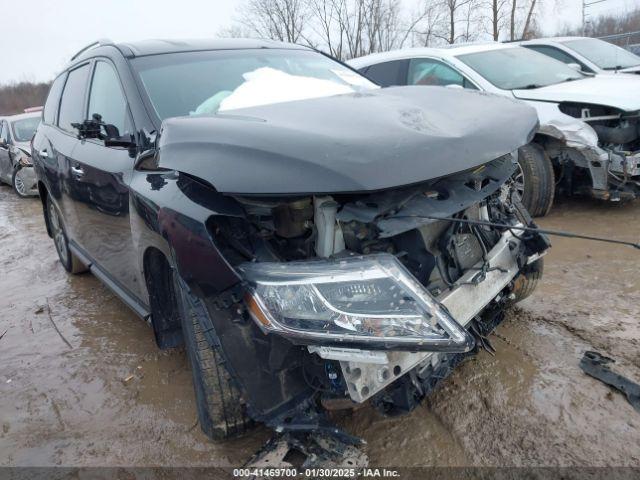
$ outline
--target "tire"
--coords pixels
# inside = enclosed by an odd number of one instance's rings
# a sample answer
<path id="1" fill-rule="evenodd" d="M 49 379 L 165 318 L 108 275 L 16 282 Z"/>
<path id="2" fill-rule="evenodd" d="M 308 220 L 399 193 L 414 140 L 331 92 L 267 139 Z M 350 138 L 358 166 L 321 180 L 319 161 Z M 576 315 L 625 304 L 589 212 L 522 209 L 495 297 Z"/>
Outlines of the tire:
<path id="1" fill-rule="evenodd" d="M 542 276 L 544 268 L 544 259 L 540 258 L 531 264 L 526 266 L 523 270 L 514 280 L 514 286 L 512 292 L 516 297 L 512 300 L 513 304 L 518 303 L 530 296 L 534 292 L 537 287 L 538 283 Z"/>
<path id="2" fill-rule="evenodd" d="M 25 198 L 30 196 L 26 190 L 26 186 L 22 180 L 21 176 L 17 174 L 21 171 L 21 167 L 16 167 L 18 168 L 14 168 L 11 180 L 11 184 L 16 194 L 20 197 Z"/>
<path id="3" fill-rule="evenodd" d="M 518 163 L 519 167 L 513 177 L 522 199 L 522 203 L 528 210 L 532 216 L 537 217 L 545 216 L 552 207 L 555 193 L 555 177 L 553 167 L 549 158 L 543 149 L 539 145 L 532 143 L 519 148 Z"/>
<path id="4" fill-rule="evenodd" d="M 239 436 L 251 426 L 251 421 L 246 414 L 246 409 L 240 391 L 227 368 L 219 340 L 213 329 L 213 325 L 207 309 L 203 302 L 192 294 L 180 279 L 175 278 L 174 287 L 181 317 L 184 341 L 191 368 L 197 406 L 198 417 L 201 428 L 208 437 L 215 441 L 224 440 Z"/>
<path id="5" fill-rule="evenodd" d="M 47 195 L 46 202 L 46 209 L 47 219 L 51 232 L 54 243 L 60 262 L 67 271 L 72 274 L 79 274 L 89 270 L 69 248 L 68 239 L 60 213 L 54 202 Z"/>

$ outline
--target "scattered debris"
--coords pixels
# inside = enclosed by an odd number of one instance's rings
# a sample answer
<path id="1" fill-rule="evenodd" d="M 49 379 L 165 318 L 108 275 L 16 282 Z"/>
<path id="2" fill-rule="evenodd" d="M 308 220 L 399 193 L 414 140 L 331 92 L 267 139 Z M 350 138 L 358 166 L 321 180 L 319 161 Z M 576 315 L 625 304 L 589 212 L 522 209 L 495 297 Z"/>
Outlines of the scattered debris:
<path id="1" fill-rule="evenodd" d="M 38 306 L 34 313 L 36 314 L 40 314 L 44 312 L 44 307 L 42 306 Z"/>
<path id="2" fill-rule="evenodd" d="M 51 309 L 49 303 L 48 298 L 46 298 L 47 313 L 48 317 L 54 328 L 60 337 L 69 348 L 69 349 L 73 349 L 72 345 L 70 343 L 63 335 L 59 329 L 57 325 L 53 319 L 51 313 Z"/>
<path id="3" fill-rule="evenodd" d="M 269 440 L 265 446 L 247 463 L 246 468 L 262 468 L 266 467 L 275 468 L 341 468 L 358 470 L 367 467 L 369 461 L 368 456 L 353 443 L 326 433 L 315 433 L 288 432 L 274 436 Z M 353 439 L 361 444 L 365 442 L 355 438 Z"/>
<path id="4" fill-rule="evenodd" d="M 604 356 L 597 352 L 593 351 L 586 351 L 580 363 L 581 369 L 588 375 L 601 381 L 623 393 L 633 408 L 640 412 L 640 385 L 619 374 L 612 371 L 607 365 L 611 363 L 615 363 L 614 359 Z"/>
<path id="5" fill-rule="evenodd" d="M 3 338 L 8 331 L 8 329 L 4 331 L 0 336 L 0 340 Z"/>
<path id="6" fill-rule="evenodd" d="M 122 380 L 122 381 L 126 386 L 134 377 L 134 375 L 132 374 L 130 375 L 129 375 Z"/>

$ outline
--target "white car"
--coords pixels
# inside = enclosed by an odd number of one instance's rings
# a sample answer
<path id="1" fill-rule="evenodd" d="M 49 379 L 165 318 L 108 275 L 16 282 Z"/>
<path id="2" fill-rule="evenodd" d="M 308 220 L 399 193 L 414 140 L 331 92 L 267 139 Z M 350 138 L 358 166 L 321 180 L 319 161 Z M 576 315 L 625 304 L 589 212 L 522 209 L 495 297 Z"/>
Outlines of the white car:
<path id="1" fill-rule="evenodd" d="M 520 45 L 551 57 L 570 65 L 577 65 L 581 71 L 598 75 L 614 75 L 622 73 L 629 74 L 640 74 L 640 56 L 608 42 L 596 38 L 582 37 L 556 37 L 531 40 L 519 42 Z"/>
<path id="2" fill-rule="evenodd" d="M 570 193 L 587 193 L 597 198 L 616 201 L 633 199 L 640 195 L 640 79 L 630 75 L 606 76 L 587 76 L 559 61 L 514 44 L 487 43 L 440 48 L 417 48 L 374 54 L 349 61 L 350 65 L 383 87 L 398 85 L 436 85 L 477 90 L 521 100 L 536 108 L 540 123 L 537 135 L 529 146 L 520 150 L 519 163 L 521 168 L 516 180 L 521 189 L 523 202 L 532 214 L 538 216 L 546 214 L 552 205 L 556 185 Z M 491 115 L 491 111 L 478 112 L 478 118 Z"/>

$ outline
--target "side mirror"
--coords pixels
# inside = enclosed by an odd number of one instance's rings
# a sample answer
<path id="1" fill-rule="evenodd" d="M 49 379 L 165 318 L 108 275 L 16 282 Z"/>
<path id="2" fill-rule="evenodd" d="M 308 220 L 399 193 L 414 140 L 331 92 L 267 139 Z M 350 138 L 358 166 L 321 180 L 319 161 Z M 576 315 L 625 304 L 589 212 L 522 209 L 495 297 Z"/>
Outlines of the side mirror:
<path id="1" fill-rule="evenodd" d="M 568 63 L 567 66 L 576 71 L 581 72 L 582 72 L 582 67 L 577 63 Z"/>
<path id="2" fill-rule="evenodd" d="M 100 115 L 94 114 L 91 120 L 85 120 L 80 123 L 71 123 L 71 126 L 78 130 L 77 136 L 79 139 L 96 138 L 101 139 L 103 138 L 102 131 L 102 127 L 104 124 Z"/>
<path id="3" fill-rule="evenodd" d="M 0 148 L 8 148 L 8 143 L 6 139 L 0 139 Z"/>

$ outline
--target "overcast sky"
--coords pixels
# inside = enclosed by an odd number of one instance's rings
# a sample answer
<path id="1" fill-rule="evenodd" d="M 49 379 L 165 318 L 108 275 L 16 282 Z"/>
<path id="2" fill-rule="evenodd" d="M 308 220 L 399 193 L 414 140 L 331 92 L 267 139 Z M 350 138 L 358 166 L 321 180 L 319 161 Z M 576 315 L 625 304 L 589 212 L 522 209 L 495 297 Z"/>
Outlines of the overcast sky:
<path id="1" fill-rule="evenodd" d="M 2 66 L 0 70 L 0 83 L 24 80 L 32 81 L 51 80 L 77 50 L 99 38 L 109 38 L 117 42 L 153 38 L 198 38 L 214 36 L 220 29 L 229 25 L 232 21 L 235 9 L 241 0 L 110 0 L 99 2 L 84 0 L 0 0 L 0 11 L 4 12 L 1 31 L 2 46 Z M 546 32 L 552 32 L 563 23 L 579 23 L 581 0 L 544 0 L 543 6 L 557 1 L 561 2 L 559 7 L 545 7 L 541 24 L 546 25 Z M 621 12 L 637 6 L 639 0 L 608 0 L 589 9 L 595 14 L 602 12 Z M 410 2 L 420 0 L 404 0 Z"/>

